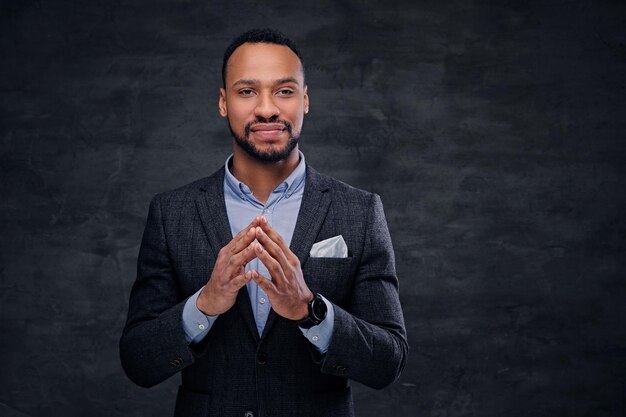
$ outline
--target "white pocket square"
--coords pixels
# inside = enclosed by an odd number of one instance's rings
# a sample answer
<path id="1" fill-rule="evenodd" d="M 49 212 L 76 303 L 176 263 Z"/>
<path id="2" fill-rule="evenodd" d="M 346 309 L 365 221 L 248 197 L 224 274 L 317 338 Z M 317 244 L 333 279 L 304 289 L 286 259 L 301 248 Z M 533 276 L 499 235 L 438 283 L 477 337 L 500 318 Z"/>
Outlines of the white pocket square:
<path id="1" fill-rule="evenodd" d="M 310 257 L 317 257 L 340 258 L 347 258 L 348 254 L 348 249 L 346 244 L 342 236 L 340 235 L 315 243 L 312 247 L 310 251 Z"/>

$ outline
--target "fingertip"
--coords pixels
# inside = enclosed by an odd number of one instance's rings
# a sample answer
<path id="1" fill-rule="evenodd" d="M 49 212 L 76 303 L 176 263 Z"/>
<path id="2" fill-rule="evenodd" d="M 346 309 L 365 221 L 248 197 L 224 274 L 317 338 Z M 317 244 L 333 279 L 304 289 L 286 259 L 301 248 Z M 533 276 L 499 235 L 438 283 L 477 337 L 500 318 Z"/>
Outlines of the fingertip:
<path id="1" fill-rule="evenodd" d="M 254 280 L 256 282 L 258 279 L 258 274 L 256 270 L 252 270 L 248 272 L 250 273 L 250 279 Z"/>

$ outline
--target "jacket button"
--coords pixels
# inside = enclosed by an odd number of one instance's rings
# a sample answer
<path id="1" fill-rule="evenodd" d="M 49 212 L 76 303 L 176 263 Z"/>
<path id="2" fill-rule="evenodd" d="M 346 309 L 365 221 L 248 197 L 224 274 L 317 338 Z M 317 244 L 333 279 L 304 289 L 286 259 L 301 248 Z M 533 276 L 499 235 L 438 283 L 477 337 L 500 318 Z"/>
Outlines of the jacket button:
<path id="1" fill-rule="evenodd" d="M 178 357 L 168 363 L 172 367 L 178 367 L 182 365 L 183 363 L 183 359 L 180 357 Z"/>
<path id="2" fill-rule="evenodd" d="M 244 417 L 254 417 L 254 413 L 251 411 L 247 411 L 244 413 Z"/>
<path id="3" fill-rule="evenodd" d="M 263 353 L 259 353 L 257 356 L 257 363 L 263 365 L 267 363 L 267 358 L 265 354 Z"/>
<path id="4" fill-rule="evenodd" d="M 347 371 L 347 367 L 340 365 L 335 365 L 334 369 L 337 371 L 341 373 L 345 373 Z"/>

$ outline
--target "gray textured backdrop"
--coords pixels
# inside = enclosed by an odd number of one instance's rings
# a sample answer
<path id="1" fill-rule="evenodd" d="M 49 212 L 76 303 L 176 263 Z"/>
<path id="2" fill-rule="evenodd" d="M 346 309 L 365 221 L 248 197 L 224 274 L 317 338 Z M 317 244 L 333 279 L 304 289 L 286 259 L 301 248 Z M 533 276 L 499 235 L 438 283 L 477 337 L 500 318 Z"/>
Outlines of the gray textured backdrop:
<path id="1" fill-rule="evenodd" d="M 211 173 L 223 163 L 231 147 L 229 133 L 216 108 L 222 52 L 234 35 L 252 26 L 274 26 L 300 43 L 307 63 L 311 112 L 305 123 L 301 145 L 308 161 L 320 171 L 382 195 L 395 248 L 411 348 L 409 363 L 397 384 L 379 392 L 356 386 L 356 406 L 360 416 L 624 416 L 626 383 L 626 103 L 626 6 L 620 1 L 509 1 L 321 1 L 296 6 L 294 2 L 196 1 L 39 1 L 18 0 L 1 2 L 0 325 L 0 416 L 168 416 L 172 413 L 177 377 L 149 391 L 131 385 L 120 367 L 117 350 L 149 200 L 153 195 Z"/>

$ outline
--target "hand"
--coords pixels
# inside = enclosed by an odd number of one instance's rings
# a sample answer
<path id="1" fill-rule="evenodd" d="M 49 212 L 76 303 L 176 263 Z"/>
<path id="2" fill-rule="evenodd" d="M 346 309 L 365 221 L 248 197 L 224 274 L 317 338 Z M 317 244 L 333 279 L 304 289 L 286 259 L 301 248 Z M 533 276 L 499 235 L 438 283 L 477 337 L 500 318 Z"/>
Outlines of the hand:
<path id="1" fill-rule="evenodd" d="M 257 242 L 252 244 L 256 255 L 266 267 L 272 277 L 271 281 L 256 271 L 250 271 L 252 279 L 265 291 L 272 305 L 272 309 L 282 317 L 292 320 L 303 320 L 308 314 L 308 302 L 314 298 L 313 294 L 305 283 L 299 260 L 295 254 L 290 250 L 282 238 L 268 223 L 266 219 L 262 217 L 259 224 L 255 229 Z"/>
<path id="2" fill-rule="evenodd" d="M 210 278 L 198 297 L 196 304 L 199 310 L 208 315 L 217 315 L 229 310 L 235 303 L 239 289 L 248 283 L 252 277 L 251 273 L 244 273 L 245 265 L 257 256 L 252 242 L 256 239 L 256 233 L 261 218 L 257 216 L 249 225 L 240 232 L 225 246 L 220 250 Z"/>

